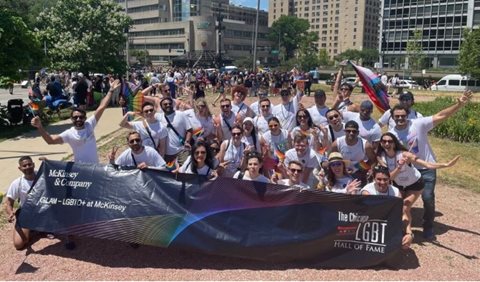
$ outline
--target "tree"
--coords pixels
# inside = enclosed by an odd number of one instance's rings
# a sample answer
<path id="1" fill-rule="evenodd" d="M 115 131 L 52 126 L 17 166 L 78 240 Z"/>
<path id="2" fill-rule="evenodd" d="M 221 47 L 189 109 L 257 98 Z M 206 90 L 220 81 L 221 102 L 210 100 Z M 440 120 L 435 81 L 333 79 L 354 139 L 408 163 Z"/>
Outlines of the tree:
<path id="1" fill-rule="evenodd" d="M 252 69 L 253 65 L 252 58 L 250 57 L 242 57 L 237 59 L 232 63 L 236 66 L 242 68 L 248 69 Z"/>
<path id="2" fill-rule="evenodd" d="M 420 70 L 424 65 L 425 56 L 422 49 L 422 32 L 419 30 L 415 30 L 412 37 L 407 41 L 406 51 L 408 60 L 409 68 L 413 70 Z"/>
<path id="3" fill-rule="evenodd" d="M 31 63 L 35 52 L 39 47 L 38 40 L 28 28 L 23 19 L 10 10 L 4 8 L 0 8 L 0 83 L 0 87 L 8 87 L 14 80 L 18 80 L 21 75 L 18 69 L 28 69 Z"/>
<path id="4" fill-rule="evenodd" d="M 347 49 L 347 50 L 337 55 L 335 58 L 337 61 L 350 60 L 357 61 L 361 59 L 362 58 L 362 54 L 360 50 L 352 49 Z"/>
<path id="5" fill-rule="evenodd" d="M 295 52 L 299 47 L 300 42 L 306 37 L 310 37 L 308 30 L 310 26 L 308 20 L 304 19 L 300 19 L 295 16 L 290 16 L 282 15 L 279 19 L 275 21 L 270 29 L 269 38 L 272 42 L 277 42 L 278 48 L 283 47 L 285 48 L 285 59 L 287 60 L 294 57 Z"/>
<path id="6" fill-rule="evenodd" d="M 298 52 L 298 61 L 302 70 L 307 71 L 316 68 L 319 64 L 318 50 L 315 44 L 318 40 L 318 35 L 314 32 L 307 32 L 301 39 L 299 43 Z"/>
<path id="7" fill-rule="evenodd" d="M 146 66 L 151 65 L 152 63 L 149 57 L 149 53 L 148 50 L 136 49 L 130 49 L 129 52 L 130 57 L 135 57 L 136 59 L 141 65 Z"/>
<path id="8" fill-rule="evenodd" d="M 321 49 L 319 50 L 318 61 L 319 59 L 318 64 L 320 66 L 324 66 L 322 67 L 331 66 L 332 64 L 332 63 L 329 56 L 328 51 L 325 49 Z"/>
<path id="9" fill-rule="evenodd" d="M 40 14 L 41 19 L 38 34 L 42 40 L 46 40 L 51 69 L 59 69 L 76 70 L 89 73 L 89 71 L 123 73 L 126 68 L 126 63 L 122 53 L 126 42 L 124 34 L 129 27 L 132 21 L 123 11 L 122 7 L 113 1 L 109 0 L 58 0 L 55 6 L 51 7 Z"/>
<path id="10" fill-rule="evenodd" d="M 461 45 L 459 55 L 458 57 L 459 69 L 464 75 L 469 75 L 473 78 L 480 80 L 480 29 L 475 29 L 473 30 L 465 30 L 464 35 L 464 40 Z"/>
<path id="11" fill-rule="evenodd" d="M 377 62 L 379 57 L 379 53 L 377 49 L 372 49 L 366 48 L 368 49 L 363 49 L 360 54 L 363 62 L 364 67 L 365 66 L 374 66 L 375 62 Z"/>

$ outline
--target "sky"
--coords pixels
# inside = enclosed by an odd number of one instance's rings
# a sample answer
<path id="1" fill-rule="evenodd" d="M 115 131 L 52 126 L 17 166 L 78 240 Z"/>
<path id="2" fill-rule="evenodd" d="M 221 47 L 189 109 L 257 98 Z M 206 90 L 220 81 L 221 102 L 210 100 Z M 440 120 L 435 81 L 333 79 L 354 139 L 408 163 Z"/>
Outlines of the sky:
<path id="1" fill-rule="evenodd" d="M 257 6 L 257 0 L 230 0 L 230 3 L 238 6 L 240 5 L 242 6 L 256 8 Z M 268 0 L 260 0 L 260 9 L 263 10 L 267 11 L 268 9 Z"/>

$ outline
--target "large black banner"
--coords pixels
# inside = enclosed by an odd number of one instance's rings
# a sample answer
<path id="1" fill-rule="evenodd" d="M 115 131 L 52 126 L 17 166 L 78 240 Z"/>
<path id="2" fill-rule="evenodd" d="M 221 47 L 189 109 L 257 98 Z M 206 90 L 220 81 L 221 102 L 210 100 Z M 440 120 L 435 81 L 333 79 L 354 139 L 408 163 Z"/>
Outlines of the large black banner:
<path id="1" fill-rule="evenodd" d="M 110 166 L 79 164 L 55 161 L 46 161 L 42 165 L 19 218 L 20 225 L 30 229 L 48 232 L 111 239 L 163 247 L 175 247 L 200 251 L 205 253 L 275 262 L 299 260 L 310 260 L 326 267 L 345 268 L 373 266 L 381 263 L 398 252 L 401 248 L 402 228 L 401 219 L 402 199 L 383 196 L 354 196 L 226 178 L 219 178 L 213 181 L 194 175 L 178 174 L 148 170 L 120 170 Z"/>

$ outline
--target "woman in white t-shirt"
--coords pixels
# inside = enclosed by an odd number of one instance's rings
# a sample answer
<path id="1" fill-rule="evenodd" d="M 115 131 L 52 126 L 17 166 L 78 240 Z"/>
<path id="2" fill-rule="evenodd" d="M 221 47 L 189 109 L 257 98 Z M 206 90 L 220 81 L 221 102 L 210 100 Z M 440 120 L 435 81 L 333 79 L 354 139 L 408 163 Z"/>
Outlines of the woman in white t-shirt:
<path id="1" fill-rule="evenodd" d="M 269 130 L 261 136 L 260 140 L 261 146 L 264 152 L 264 167 L 269 173 L 271 169 L 276 169 L 278 164 L 283 162 L 285 158 L 285 154 L 290 148 L 290 137 L 287 131 L 281 128 L 280 121 L 275 117 L 271 117 L 268 121 Z"/>
<path id="2" fill-rule="evenodd" d="M 243 135 L 242 142 L 243 142 L 249 146 L 252 146 L 257 152 L 261 153 L 261 147 L 259 137 L 254 126 L 253 119 L 249 117 L 248 117 L 243 120 L 242 126 L 244 131 L 244 137 Z"/>
<path id="3" fill-rule="evenodd" d="M 347 168 L 349 164 L 349 160 L 344 160 L 342 154 L 338 152 L 331 152 L 328 158 L 327 167 L 325 172 L 326 174 L 326 190 L 333 192 L 347 194 L 357 194 L 359 190 L 361 182 L 357 179 L 355 179 L 347 172 Z"/>
<path id="4" fill-rule="evenodd" d="M 195 142 L 198 138 L 202 138 L 205 140 L 210 140 L 215 138 L 215 130 L 213 118 L 206 101 L 204 98 L 199 98 L 194 101 L 194 105 L 193 109 L 189 109 L 184 111 L 187 117 L 191 124 L 193 132 L 192 137 Z"/>
<path id="5" fill-rule="evenodd" d="M 233 178 L 253 181 L 265 183 L 270 183 L 269 179 L 262 174 L 262 160 L 260 154 L 256 152 L 251 152 L 246 155 L 246 159 L 247 169 L 244 171 L 240 171 L 236 172 Z"/>
<path id="6" fill-rule="evenodd" d="M 218 164 L 218 162 L 212 155 L 208 145 L 203 141 L 198 141 L 192 146 L 191 154 L 180 168 L 178 172 L 185 173 L 203 175 L 209 177 L 215 177 L 216 173 L 215 169 Z"/>

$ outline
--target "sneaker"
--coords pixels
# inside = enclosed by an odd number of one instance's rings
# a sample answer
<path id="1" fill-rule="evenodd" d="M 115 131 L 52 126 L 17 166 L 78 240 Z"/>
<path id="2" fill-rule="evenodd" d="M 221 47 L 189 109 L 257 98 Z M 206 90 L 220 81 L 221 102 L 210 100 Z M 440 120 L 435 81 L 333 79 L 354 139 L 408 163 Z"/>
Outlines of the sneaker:
<path id="1" fill-rule="evenodd" d="M 429 241 L 432 241 L 436 239 L 436 236 L 435 236 L 433 228 L 424 228 L 423 233 L 424 240 L 425 239 Z"/>

